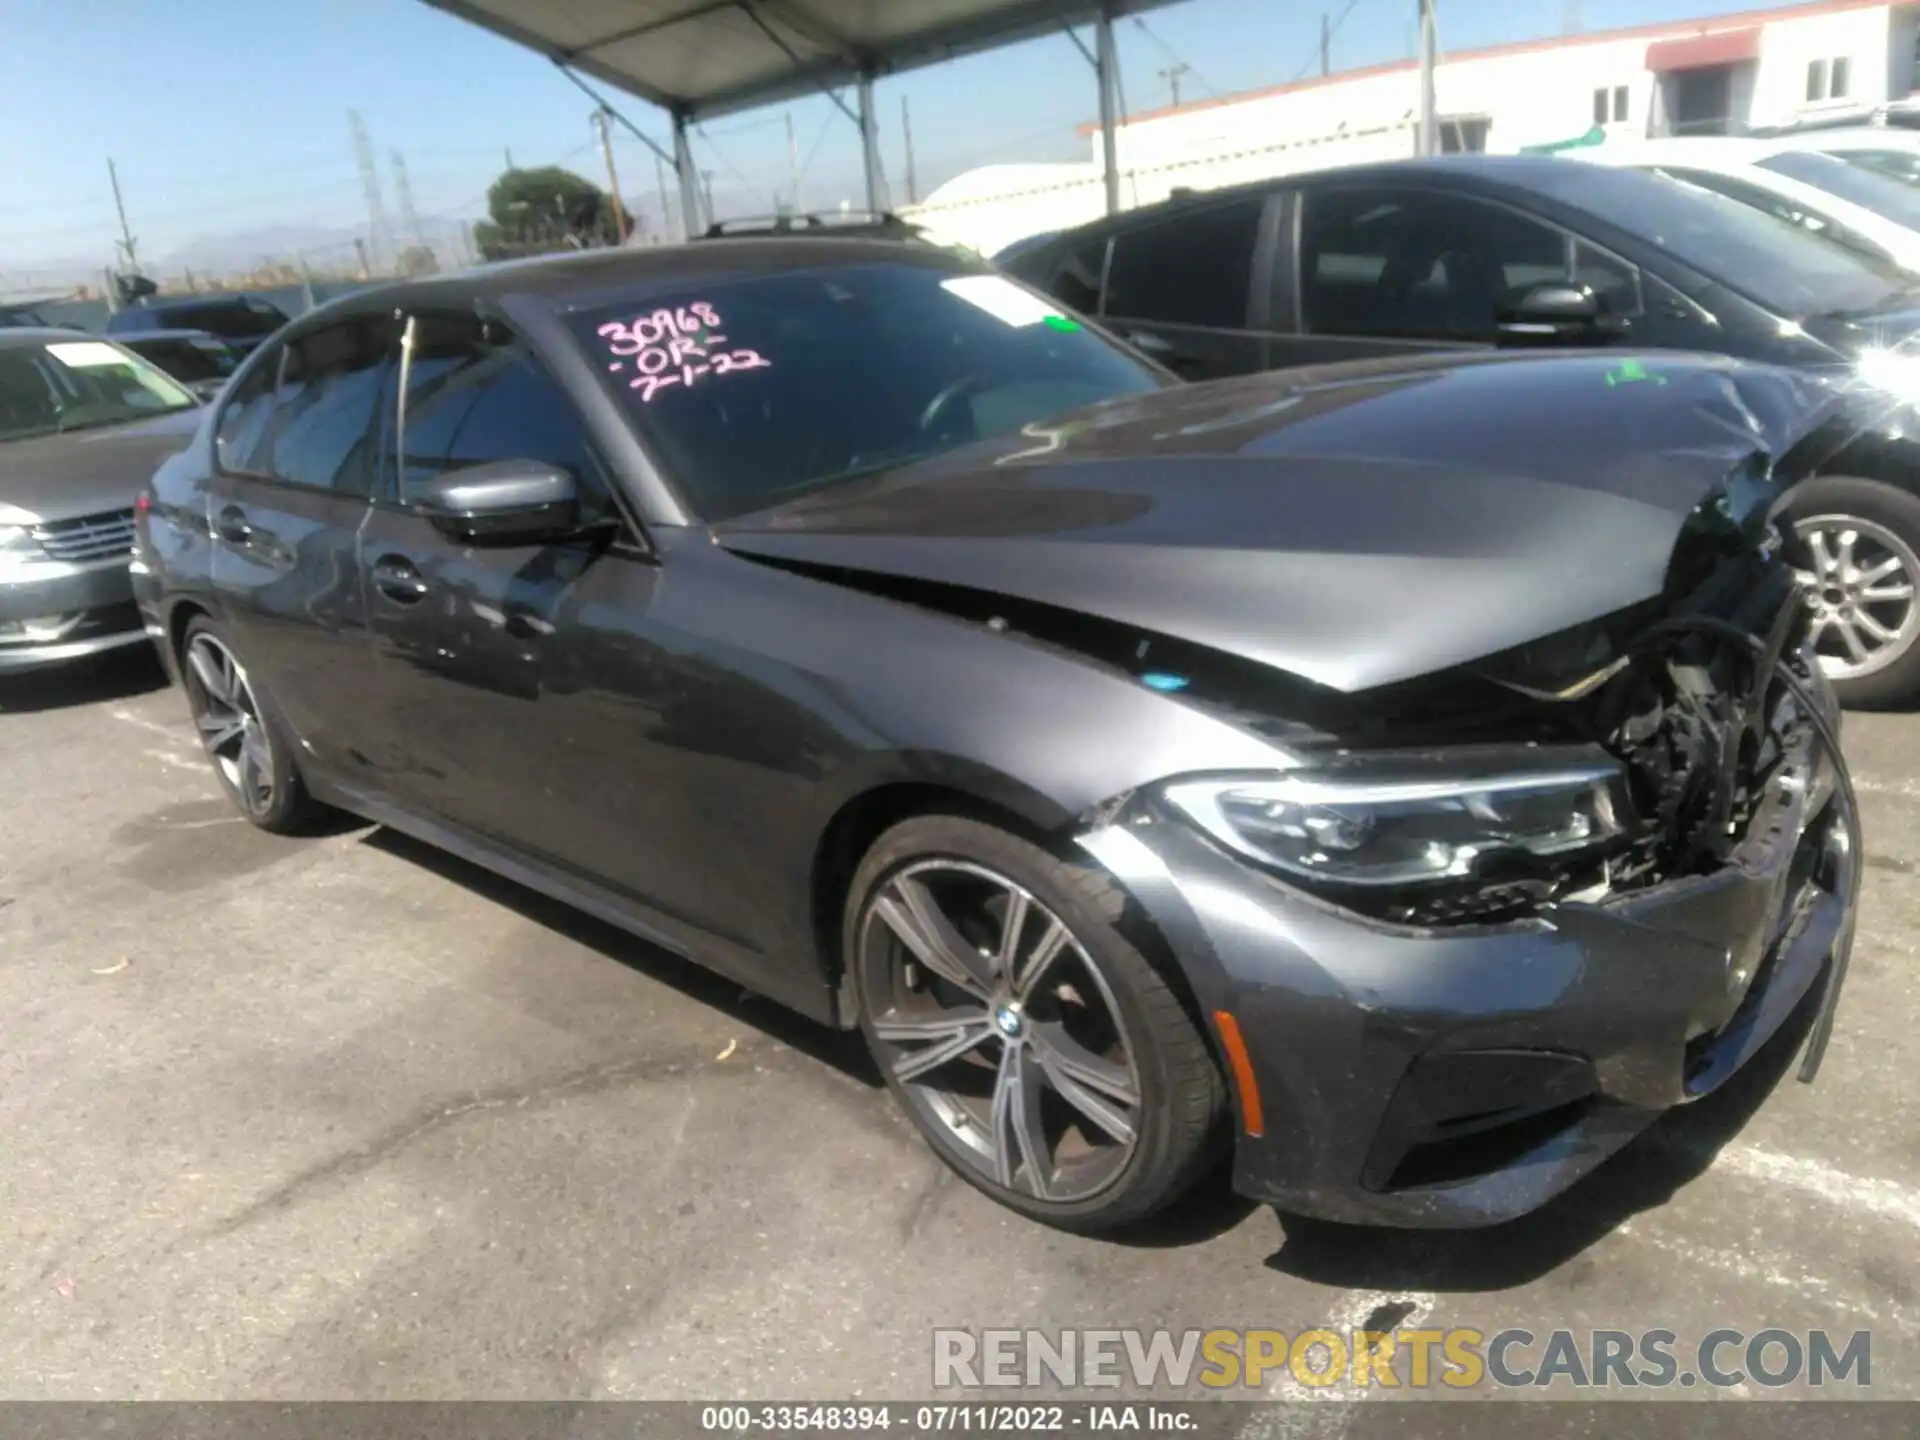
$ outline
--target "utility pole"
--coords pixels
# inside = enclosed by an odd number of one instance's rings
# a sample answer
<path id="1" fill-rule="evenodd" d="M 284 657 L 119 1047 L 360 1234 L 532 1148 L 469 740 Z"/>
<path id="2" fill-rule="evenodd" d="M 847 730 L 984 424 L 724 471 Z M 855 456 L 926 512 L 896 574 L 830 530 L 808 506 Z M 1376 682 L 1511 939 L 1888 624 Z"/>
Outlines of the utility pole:
<path id="1" fill-rule="evenodd" d="M 917 204 L 917 188 L 908 96 L 902 94 L 901 101 L 903 138 L 905 149 L 905 180 L 909 204 Z"/>
<path id="2" fill-rule="evenodd" d="M 800 192 L 801 187 L 796 135 L 790 110 L 784 114 L 789 163 L 790 181 L 787 202 L 790 212 L 796 215 L 803 213 Z"/>
<path id="3" fill-rule="evenodd" d="M 510 146 L 503 147 L 504 157 L 505 169 L 509 171 L 513 170 L 515 166 Z"/>
<path id="4" fill-rule="evenodd" d="M 610 112 L 603 105 L 592 117 L 597 129 L 606 167 L 616 226 L 616 243 L 624 244 L 628 235 L 628 221 L 620 189 L 610 137 Z"/>
<path id="5" fill-rule="evenodd" d="M 348 116 L 352 139 L 368 212 L 371 263 L 378 267 L 392 252 L 392 233 L 388 222 L 379 176 L 369 135 L 363 118 L 358 111 L 350 110 Z"/>
<path id="6" fill-rule="evenodd" d="M 1418 0 L 1420 46 L 1419 51 L 1419 101 L 1416 155 L 1429 157 L 1440 151 L 1438 132 L 1434 75 L 1438 50 L 1435 0 Z"/>
<path id="7" fill-rule="evenodd" d="M 1331 38 L 1329 17 L 1324 11 L 1320 17 L 1320 75 L 1326 78 L 1330 73 L 1330 44 Z"/>
<path id="8" fill-rule="evenodd" d="M 1569 36 L 1581 33 L 1583 26 L 1583 21 L 1581 0 L 1563 0 L 1562 33 Z"/>
<path id="9" fill-rule="evenodd" d="M 657 186 L 662 210 L 662 229 L 663 239 L 670 239 L 676 229 L 676 225 L 672 202 L 666 180 L 665 168 L 661 158 L 656 152 L 654 159 Z"/>
<path id="10" fill-rule="evenodd" d="M 121 237 L 118 246 L 124 254 L 127 270 L 131 273 L 138 273 L 135 238 L 130 231 L 116 169 L 112 158 L 108 156 L 107 165 L 120 225 Z"/>
<path id="11" fill-rule="evenodd" d="M 1159 76 L 1168 82 L 1171 90 L 1171 104 L 1174 109 L 1180 106 L 1180 78 L 1190 72 L 1191 67 L 1186 62 L 1177 62 L 1158 71 Z"/>
<path id="12" fill-rule="evenodd" d="M 396 148 L 390 154 L 390 162 L 394 177 L 396 196 L 400 207 L 402 226 L 409 243 L 416 247 L 425 248 L 425 240 L 414 203 L 404 157 Z"/>
<path id="13" fill-rule="evenodd" d="M 363 280 L 371 278 L 371 273 L 369 264 L 367 242 L 357 235 L 352 242 L 357 256 L 359 278 Z"/>
<path id="14" fill-rule="evenodd" d="M 712 185 L 714 172 L 710 169 L 700 171 L 705 207 L 705 212 L 710 224 L 714 222 L 717 218 L 714 201 Z"/>

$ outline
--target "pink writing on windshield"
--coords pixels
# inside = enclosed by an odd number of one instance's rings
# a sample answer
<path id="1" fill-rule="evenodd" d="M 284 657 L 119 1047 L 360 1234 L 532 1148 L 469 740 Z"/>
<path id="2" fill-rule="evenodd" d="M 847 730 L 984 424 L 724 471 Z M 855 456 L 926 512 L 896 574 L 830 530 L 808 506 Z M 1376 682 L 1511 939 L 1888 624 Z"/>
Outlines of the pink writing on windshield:
<path id="1" fill-rule="evenodd" d="M 772 363 L 750 348 L 728 348 L 727 336 L 718 333 L 722 318 L 710 303 L 702 301 L 674 309 L 662 309 L 628 322 L 611 322 L 597 328 L 613 358 L 608 364 L 609 372 L 630 375 L 629 386 L 640 391 L 640 400 L 650 402 L 661 389 L 677 385 L 690 387 L 708 375 L 724 375 L 735 371 L 770 367 Z"/>

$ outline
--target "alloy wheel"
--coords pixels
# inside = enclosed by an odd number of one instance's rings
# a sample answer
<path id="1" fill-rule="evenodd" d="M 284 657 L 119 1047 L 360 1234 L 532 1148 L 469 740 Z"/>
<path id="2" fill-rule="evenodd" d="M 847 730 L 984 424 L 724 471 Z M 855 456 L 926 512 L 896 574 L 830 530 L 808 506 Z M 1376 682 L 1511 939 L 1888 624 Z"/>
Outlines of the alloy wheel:
<path id="1" fill-rule="evenodd" d="M 882 1063 L 935 1132 L 955 1142 L 949 1148 L 1004 1190 L 1050 1202 L 1080 1202 L 1107 1188 L 1123 1173 L 1137 1146 L 1143 1101 L 1139 1073 L 1121 1012 L 1100 969 L 1061 918 L 1022 886 L 986 867 L 952 858 L 906 864 L 883 882 L 868 901 L 859 932 L 871 1006 L 868 1022 Z"/>
<path id="2" fill-rule="evenodd" d="M 245 670 L 230 650 L 210 633 L 194 634 L 187 647 L 186 658 L 192 712 L 204 747 L 233 794 L 250 815 L 266 815 L 274 799 L 272 739 Z"/>
<path id="3" fill-rule="evenodd" d="M 1797 519 L 1794 526 L 1812 566 L 1797 572 L 1814 614 L 1811 638 L 1828 677 L 1840 680 L 1872 674 L 1895 662 L 1920 636 L 1920 602 L 1916 602 L 1916 582 L 1920 582 L 1920 560 L 1910 543 L 1883 525 L 1859 516 L 1825 515 Z"/>

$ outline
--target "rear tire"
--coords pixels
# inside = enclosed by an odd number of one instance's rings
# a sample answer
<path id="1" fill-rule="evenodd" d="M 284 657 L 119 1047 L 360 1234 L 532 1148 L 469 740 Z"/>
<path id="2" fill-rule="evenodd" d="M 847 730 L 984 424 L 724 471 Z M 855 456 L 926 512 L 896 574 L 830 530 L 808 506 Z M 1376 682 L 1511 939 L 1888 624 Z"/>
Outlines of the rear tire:
<path id="1" fill-rule="evenodd" d="M 974 1187 L 1023 1215 L 1063 1229 L 1094 1233 L 1136 1222 L 1178 1199 L 1208 1167 L 1220 1136 L 1225 1090 L 1199 1027 L 1167 977 L 1115 928 L 1125 898 L 1105 875 L 1066 863 L 1011 833 L 970 819 L 927 815 L 897 824 L 875 842 L 852 881 L 844 918 L 844 944 L 866 1040 L 893 1094 L 943 1161 Z"/>
<path id="2" fill-rule="evenodd" d="M 1810 590 L 1815 613 L 1815 643 L 1838 699 L 1851 708 L 1907 706 L 1920 696 L 1920 497 L 1878 480 L 1844 476 L 1819 476 L 1790 488 L 1780 514 L 1793 532 L 1788 551 Z"/>
<path id="3" fill-rule="evenodd" d="M 300 833 L 311 827 L 326 811 L 308 792 L 296 766 L 291 733 L 261 681 L 249 672 L 218 625 L 203 614 L 190 621 L 182 639 L 179 666 L 193 719 L 221 786 L 240 813 L 260 829 L 283 835 Z"/>

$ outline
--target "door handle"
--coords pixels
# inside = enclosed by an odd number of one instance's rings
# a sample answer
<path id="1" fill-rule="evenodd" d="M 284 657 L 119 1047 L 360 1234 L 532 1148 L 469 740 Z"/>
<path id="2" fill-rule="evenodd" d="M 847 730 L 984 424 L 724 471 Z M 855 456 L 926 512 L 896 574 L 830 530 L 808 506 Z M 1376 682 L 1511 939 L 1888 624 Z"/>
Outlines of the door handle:
<path id="1" fill-rule="evenodd" d="M 254 533 L 253 527 L 247 522 L 245 513 L 240 507 L 228 505 L 219 512 L 214 525 L 215 532 L 220 539 L 232 545 L 245 545 L 252 540 Z"/>
<path id="2" fill-rule="evenodd" d="M 408 605 L 415 604 L 425 597 L 429 588 L 425 579 L 411 562 L 399 556 L 385 556 L 372 567 L 371 575 L 374 585 L 388 598 L 397 604 Z"/>

